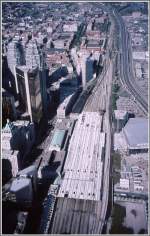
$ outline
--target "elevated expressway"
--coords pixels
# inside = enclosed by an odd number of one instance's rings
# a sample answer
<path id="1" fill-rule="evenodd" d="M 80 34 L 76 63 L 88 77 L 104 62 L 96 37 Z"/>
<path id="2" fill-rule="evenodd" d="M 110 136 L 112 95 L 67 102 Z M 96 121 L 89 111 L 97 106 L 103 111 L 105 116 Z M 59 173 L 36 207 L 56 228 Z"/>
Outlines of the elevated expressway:
<path id="1" fill-rule="evenodd" d="M 134 99 L 146 115 L 148 112 L 148 103 L 143 93 L 140 89 L 138 85 L 136 84 L 134 76 L 132 58 L 132 51 L 130 39 L 129 34 L 127 30 L 124 22 L 122 18 L 115 8 L 114 10 L 111 10 L 117 25 L 118 25 L 120 34 L 119 37 L 119 44 L 120 58 L 120 62 L 119 64 L 120 68 L 118 68 L 120 72 L 120 77 L 121 81 L 124 86 L 130 93 L 133 97 Z"/>

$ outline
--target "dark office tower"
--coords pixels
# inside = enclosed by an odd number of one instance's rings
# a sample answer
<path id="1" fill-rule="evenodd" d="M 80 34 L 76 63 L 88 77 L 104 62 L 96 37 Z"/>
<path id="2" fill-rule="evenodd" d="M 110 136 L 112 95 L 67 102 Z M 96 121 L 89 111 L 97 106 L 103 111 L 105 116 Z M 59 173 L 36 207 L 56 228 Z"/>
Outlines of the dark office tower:
<path id="1" fill-rule="evenodd" d="M 20 111 L 25 115 L 29 115 L 31 123 L 32 122 L 40 123 L 39 122 L 42 117 L 42 101 L 41 97 L 40 80 L 39 70 L 38 67 L 34 68 L 35 69 L 30 69 L 26 66 L 21 66 L 16 68 L 16 79 L 17 83 L 16 85 L 19 98 Z"/>
<path id="2" fill-rule="evenodd" d="M 48 71 L 44 69 L 41 70 L 41 68 L 39 72 L 40 78 L 40 84 L 41 90 L 42 102 L 43 112 L 46 117 L 47 117 L 47 109 L 48 111 L 47 105 L 48 107 L 47 102 L 47 92 L 46 83 L 46 79 L 48 75 Z"/>
<path id="3" fill-rule="evenodd" d="M 48 71 L 49 73 L 45 60 L 45 50 L 44 47 L 42 51 L 41 49 L 40 56 L 40 68 L 39 66 L 40 74 L 40 81 L 41 89 L 42 103 L 44 116 L 47 117 L 48 104 L 47 103 L 48 100 L 47 95 L 47 87 L 46 83 L 47 85 Z"/>
<path id="4" fill-rule="evenodd" d="M 16 96 L 16 87 L 15 78 L 8 66 L 7 58 L 6 56 L 2 56 L 2 88 L 3 88 L 10 93 L 16 98 L 14 99 L 18 98 Z"/>
<path id="5" fill-rule="evenodd" d="M 26 46 L 26 65 L 31 69 L 38 66 L 39 70 L 40 85 L 41 91 L 42 103 L 44 117 L 45 116 L 47 115 L 47 93 L 46 80 L 48 76 L 48 70 L 47 70 L 45 62 L 44 47 L 42 48 L 40 48 L 37 44 L 36 40 L 33 39 L 29 41 L 29 42 Z"/>
<path id="6" fill-rule="evenodd" d="M 2 115 L 3 125 L 5 124 L 7 119 L 9 118 L 11 121 L 16 119 L 17 115 L 17 113 L 15 105 L 15 101 L 14 96 L 4 89 L 2 89 Z"/>
<path id="7" fill-rule="evenodd" d="M 88 82 L 93 78 L 93 59 L 85 53 L 84 52 L 81 56 L 81 64 L 82 80 L 82 84 L 84 88 Z"/>

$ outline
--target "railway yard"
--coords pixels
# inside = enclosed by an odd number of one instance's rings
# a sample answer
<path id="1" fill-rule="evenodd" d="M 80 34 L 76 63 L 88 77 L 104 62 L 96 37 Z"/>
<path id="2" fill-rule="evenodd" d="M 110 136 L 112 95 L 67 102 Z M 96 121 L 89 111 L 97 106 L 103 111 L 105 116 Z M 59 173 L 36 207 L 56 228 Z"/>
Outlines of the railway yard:
<path id="1" fill-rule="evenodd" d="M 147 115 L 148 111 L 147 75 L 147 68 L 143 61 L 147 63 L 147 54 L 143 54 L 146 58 L 141 60 L 141 72 L 139 72 L 139 60 L 135 59 L 138 55 L 133 46 L 132 29 L 130 33 L 130 25 L 134 28 L 131 20 L 133 16 L 122 16 L 119 9 L 123 9 L 116 4 L 106 3 L 95 3 L 94 7 L 88 9 L 96 9 L 92 19 L 89 10 L 89 17 L 85 8 L 81 16 L 82 24 L 75 23 L 76 28 L 72 36 L 71 44 L 66 51 L 69 56 L 68 62 L 73 64 L 70 80 L 63 78 L 65 83 L 60 82 L 58 87 L 49 97 L 51 103 L 52 99 L 53 115 L 49 118 L 44 132 L 42 128 L 29 156 L 24 165 L 34 164 L 37 168 L 37 195 L 41 201 L 37 206 L 37 213 L 33 207 L 28 215 L 36 217 L 35 222 L 29 222 L 26 231 L 30 231 L 43 234 L 103 234 L 112 232 L 113 222 L 118 216 L 125 221 L 120 227 L 131 232 L 138 233 L 142 230 L 147 233 L 148 209 L 148 160 Z M 50 44 L 54 49 L 57 44 L 59 53 L 64 52 L 59 38 Z M 121 212 L 115 210 L 117 203 L 122 208 L 125 215 L 120 217 Z M 58 28 L 62 28 L 64 23 L 58 21 L 55 34 L 60 33 Z M 76 85 L 70 96 L 70 85 L 73 81 Z M 101 38 L 105 38 L 105 48 L 100 47 Z M 66 29 L 62 38 L 66 38 L 70 28 Z M 84 52 L 87 57 L 82 69 Z M 77 91 L 77 95 L 73 101 L 70 99 Z M 136 73 L 143 73 L 140 80 Z M 62 96 L 66 99 L 62 105 Z M 76 73 L 80 67 L 80 74 Z M 140 226 L 136 227 L 138 221 Z M 79 8 L 83 5 L 79 3 Z M 102 30 L 103 25 L 106 30 Z M 119 224 L 116 220 L 115 225 Z M 71 55 L 70 51 L 74 49 Z M 135 210 L 137 215 L 136 219 Z"/>
<path id="2" fill-rule="evenodd" d="M 109 179 L 110 157 L 111 137 L 111 133 L 109 119 L 109 110 L 111 90 L 111 84 L 113 72 L 113 61 L 111 61 L 105 75 L 104 80 L 98 81 L 96 86 L 89 97 L 81 114 L 71 139 L 74 144 L 69 146 L 68 154 L 64 168 L 65 175 L 58 193 L 58 198 L 52 228 L 50 232 L 55 233 L 100 233 L 105 222 L 105 216 L 107 208 L 109 193 Z M 96 180 L 94 185 L 94 181 L 91 181 L 91 185 L 87 183 L 87 188 L 85 183 L 90 179 L 94 179 L 95 174 L 99 178 L 97 175 L 101 175 L 101 171 L 98 171 L 98 167 L 95 162 L 87 162 L 86 159 L 90 157 L 90 155 L 86 155 L 89 145 L 94 148 L 96 144 L 96 133 L 101 130 L 106 133 L 104 157 L 103 160 L 103 176 L 107 176 L 102 182 L 102 186 L 103 190 L 101 191 L 101 187 L 98 183 L 96 190 Z M 88 117 L 85 122 L 85 126 L 81 130 L 80 126 L 84 115 Z M 98 140 L 101 143 L 105 133 L 101 133 Z M 95 129 L 94 137 L 90 136 L 90 127 L 91 130 Z M 97 151 L 91 148 L 90 150 L 95 152 L 95 156 Z M 97 116 L 97 125 L 93 125 L 96 120 Z M 93 157 L 92 152 L 88 152 Z M 92 163 L 91 169 L 89 163 Z M 84 163 L 88 163 L 87 167 Z M 74 153 L 73 149 L 77 150 Z M 90 144 L 92 140 L 93 145 Z M 100 190 L 102 195 L 100 197 Z M 102 110 L 103 114 L 99 111 Z M 77 145 L 79 149 L 76 149 Z M 73 153 L 71 155 L 69 151 Z M 80 155 L 81 151 L 83 155 Z M 100 155 L 96 156 L 100 158 Z M 99 168 L 102 168 L 102 164 Z M 94 192 L 91 191 L 93 188 Z"/>

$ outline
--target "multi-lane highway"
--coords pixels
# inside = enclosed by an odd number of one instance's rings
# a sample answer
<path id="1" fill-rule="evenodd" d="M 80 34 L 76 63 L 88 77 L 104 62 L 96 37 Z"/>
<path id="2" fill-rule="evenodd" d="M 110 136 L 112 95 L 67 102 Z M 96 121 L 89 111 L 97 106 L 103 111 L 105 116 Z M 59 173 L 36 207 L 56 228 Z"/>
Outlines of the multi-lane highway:
<path id="1" fill-rule="evenodd" d="M 135 81 L 133 70 L 132 59 L 132 51 L 130 39 L 129 34 L 127 30 L 124 22 L 121 16 L 117 11 L 115 8 L 112 12 L 113 15 L 117 25 L 119 26 L 119 30 L 120 34 L 119 40 L 120 62 L 120 70 L 119 68 L 120 74 L 120 78 L 122 83 L 125 87 L 131 94 L 134 98 L 137 103 L 138 104 L 139 104 L 141 108 L 147 115 L 148 109 L 148 103 L 143 93 L 138 86 Z"/>

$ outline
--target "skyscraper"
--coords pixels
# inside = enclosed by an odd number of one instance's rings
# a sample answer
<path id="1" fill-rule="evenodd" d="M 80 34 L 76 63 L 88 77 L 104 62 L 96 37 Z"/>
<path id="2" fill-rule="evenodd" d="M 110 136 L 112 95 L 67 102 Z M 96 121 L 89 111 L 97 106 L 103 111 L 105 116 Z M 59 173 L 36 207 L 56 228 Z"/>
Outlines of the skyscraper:
<path id="1" fill-rule="evenodd" d="M 16 68 L 16 77 L 17 85 L 16 83 L 17 90 L 19 97 L 19 101 L 20 109 L 23 113 L 27 113 L 30 117 L 30 121 L 33 122 L 33 121 L 38 123 L 40 120 L 42 116 L 42 101 L 41 97 L 40 80 L 39 70 L 38 67 L 31 69 L 30 69 L 26 66 L 21 66 Z"/>
<path id="2" fill-rule="evenodd" d="M 2 116 L 4 123 L 8 117 L 9 119 L 13 120 L 16 119 L 17 115 L 17 113 L 15 105 L 15 100 L 13 95 L 8 92 L 4 89 L 2 89 L 2 108 L 3 116 Z"/>
<path id="3" fill-rule="evenodd" d="M 82 54 L 81 57 L 81 64 L 82 80 L 82 84 L 84 88 L 86 84 L 86 83 L 92 79 L 93 77 L 93 61 L 92 57 L 91 57 L 86 54 Z"/>
<path id="4" fill-rule="evenodd" d="M 46 67 L 44 57 L 45 59 L 44 52 L 44 47 L 42 48 L 40 48 L 37 44 L 36 40 L 32 39 L 33 40 L 30 40 L 26 46 L 26 64 L 28 68 L 32 69 L 36 67 L 40 68 L 39 69 L 40 86 L 41 92 L 42 104 L 44 116 L 45 115 L 47 114 L 47 94 L 46 79 L 48 75 Z"/>
<path id="5" fill-rule="evenodd" d="M 11 71 L 14 76 L 15 74 L 15 66 L 21 65 L 25 65 L 25 53 L 24 48 L 22 43 L 21 38 L 18 37 L 20 36 L 13 38 L 14 39 L 10 42 L 9 43 L 7 49 L 7 56 L 8 66 Z"/>
<path id="6" fill-rule="evenodd" d="M 48 99 L 47 88 L 47 80 L 49 71 L 47 66 L 46 63 L 45 58 L 46 60 L 45 51 L 46 50 L 45 45 L 42 50 L 40 52 L 40 65 L 39 69 L 40 75 L 40 79 L 41 93 L 42 99 L 43 113 L 45 117 L 47 117 L 48 103 L 47 104 Z"/>

